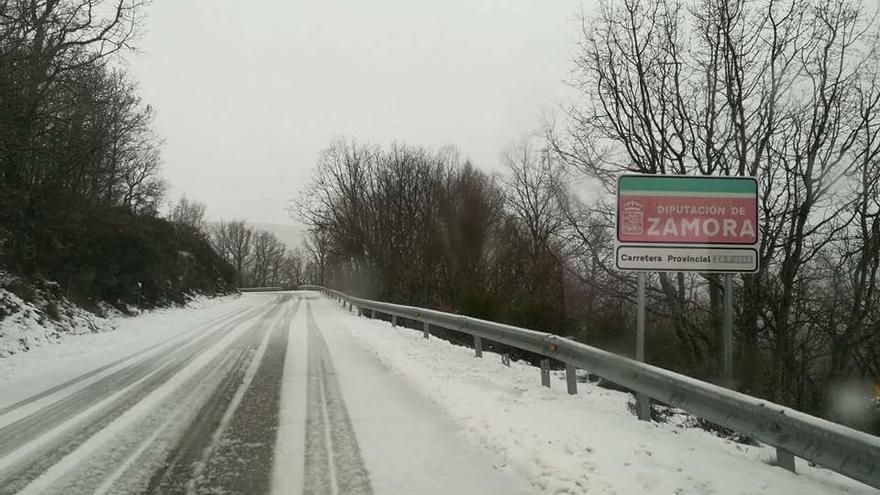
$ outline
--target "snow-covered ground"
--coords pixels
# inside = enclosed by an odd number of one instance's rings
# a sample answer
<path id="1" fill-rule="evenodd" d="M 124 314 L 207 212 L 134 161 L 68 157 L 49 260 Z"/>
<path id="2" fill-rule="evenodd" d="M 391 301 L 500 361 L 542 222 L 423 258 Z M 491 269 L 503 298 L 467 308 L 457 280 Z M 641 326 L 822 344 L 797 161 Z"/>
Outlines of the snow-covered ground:
<path id="1" fill-rule="evenodd" d="M 26 301 L 8 290 L 0 288 L 0 358 L 23 352 L 53 342 L 57 342 L 65 336 L 106 331 L 114 327 L 109 319 L 99 317 L 62 299 L 54 303 L 37 304 Z M 51 317 L 46 311 L 50 306 L 55 314 Z"/>
<path id="2" fill-rule="evenodd" d="M 276 471 L 276 493 L 291 493 L 290 488 L 302 485 L 306 494 L 443 495 L 524 495 L 533 493 L 525 479 L 512 469 L 497 463 L 494 455 L 461 432 L 456 423 L 403 377 L 391 371 L 366 348 L 353 339 L 348 330 L 352 324 L 360 325 L 362 320 L 353 320 L 325 298 L 310 298 L 300 322 L 294 321 L 292 327 L 308 331 L 293 331 L 288 354 L 289 375 L 284 383 L 277 466 L 288 466 L 284 470 Z M 354 453 L 336 448 L 338 492 L 311 480 L 309 465 L 311 460 L 321 461 L 320 449 L 310 448 L 309 434 L 318 430 L 309 419 L 320 408 L 313 405 L 321 399 L 325 402 L 331 420 L 334 409 L 344 409 L 349 421 L 331 422 L 326 432 L 332 446 L 344 446 L 348 441 L 339 431 L 350 431 L 353 435 Z M 370 490 L 344 489 L 344 478 L 351 478 L 352 462 L 339 463 L 338 459 L 361 458 Z M 313 387 L 318 368 L 323 369 L 327 386 Z M 309 394 L 316 388 L 322 388 L 321 394 Z"/>
<path id="3" fill-rule="evenodd" d="M 142 493 L 158 467 L 167 466 L 176 446 L 188 435 L 201 434 L 198 438 L 211 440 L 214 430 L 199 431 L 204 421 L 196 418 L 214 399 L 224 379 L 235 391 L 246 362 L 260 362 L 259 344 L 269 335 L 287 330 L 286 316 L 292 311 L 291 296 L 273 295 L 235 298 L 229 297 L 205 301 L 197 307 L 165 309 L 122 320 L 115 332 L 69 336 L 58 345 L 50 345 L 0 360 L 0 494 L 25 493 L 55 494 Z M 161 486 L 151 489 L 151 493 L 169 493 Z M 163 478 L 176 479 L 174 471 Z"/>
<path id="4" fill-rule="evenodd" d="M 487 352 L 481 360 L 471 350 L 434 338 L 426 342 L 419 332 L 356 316 L 313 292 L 249 294 L 201 302 L 200 307 L 168 309 L 117 320 L 117 331 L 69 336 L 58 343 L 0 359 L 0 495 L 17 493 L 82 494 L 107 493 L 231 493 L 419 495 L 609 494 L 868 494 L 876 491 L 830 472 L 799 463 L 797 476 L 770 465 L 773 449 L 735 444 L 698 429 L 637 421 L 628 410 L 629 395 L 581 383 L 578 396 L 568 396 L 562 374 L 554 374 L 553 389 L 541 388 L 537 369 L 519 362 L 505 368 L 498 355 Z"/>
<path id="5" fill-rule="evenodd" d="M 493 455 L 461 434 L 451 419 L 353 339 L 345 327 L 348 316 L 314 293 L 245 294 L 240 299 L 213 301 L 204 308 L 171 310 L 128 319 L 114 332 L 73 336 L 61 342 L 0 361 L 0 495 L 25 494 L 66 495 L 95 494 L 233 493 L 419 495 L 524 495 L 532 492 L 524 480 L 510 470 L 492 463 Z"/>
<path id="6" fill-rule="evenodd" d="M 72 303 L 62 296 L 56 283 L 46 282 L 39 283 L 40 287 L 28 286 L 27 291 L 31 293 L 30 300 L 25 300 L 2 286 L 16 280 L 6 272 L 0 271 L 0 358 L 30 351 L 48 344 L 57 343 L 69 336 L 105 332 L 113 330 L 127 320 L 123 314 L 108 305 L 102 305 L 103 316 L 90 312 Z M 195 309 L 209 303 L 212 298 L 201 296 L 194 296 L 185 307 L 189 309 Z M 137 308 L 131 308 L 131 312 L 138 312 Z"/>
<path id="7" fill-rule="evenodd" d="M 513 362 L 509 368 L 503 365 L 499 355 L 486 352 L 483 359 L 475 358 L 472 350 L 437 339 L 423 340 L 421 332 L 392 326 L 386 322 L 345 315 L 344 325 L 357 341 L 449 415 L 465 435 L 492 452 L 498 465 L 515 471 L 530 481 L 535 494 L 774 494 L 825 495 L 837 493 L 872 494 L 877 490 L 824 469 L 812 467 L 798 459 L 798 475 L 770 465 L 776 454 L 772 448 L 741 445 L 716 437 L 702 430 L 638 421 L 628 410 L 629 394 L 603 389 L 593 384 L 579 383 L 579 395 L 571 396 L 566 393 L 564 373 L 554 373 L 551 390 L 540 386 L 539 370 L 524 363 Z"/>

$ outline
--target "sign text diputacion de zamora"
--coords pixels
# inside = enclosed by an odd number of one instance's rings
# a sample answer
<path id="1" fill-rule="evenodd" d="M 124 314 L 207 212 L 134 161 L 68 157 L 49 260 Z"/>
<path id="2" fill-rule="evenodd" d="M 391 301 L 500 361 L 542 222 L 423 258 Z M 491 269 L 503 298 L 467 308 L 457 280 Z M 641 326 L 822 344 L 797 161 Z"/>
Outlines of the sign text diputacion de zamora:
<path id="1" fill-rule="evenodd" d="M 758 186 L 756 178 L 745 177 L 675 176 L 655 175 L 621 175 L 617 182 L 616 267 L 621 270 L 648 271 L 757 272 L 758 264 Z"/>

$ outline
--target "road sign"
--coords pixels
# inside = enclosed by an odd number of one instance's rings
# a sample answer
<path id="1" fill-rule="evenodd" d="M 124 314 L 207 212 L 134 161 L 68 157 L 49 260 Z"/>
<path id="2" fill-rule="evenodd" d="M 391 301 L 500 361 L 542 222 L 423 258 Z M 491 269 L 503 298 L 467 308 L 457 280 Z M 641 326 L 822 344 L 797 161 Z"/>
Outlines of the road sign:
<path id="1" fill-rule="evenodd" d="M 671 176 L 659 175 L 623 175 L 618 178 L 615 255 L 617 269 L 627 271 L 691 271 L 729 273 L 756 272 L 758 267 L 758 194 L 757 179 L 748 177 Z"/>

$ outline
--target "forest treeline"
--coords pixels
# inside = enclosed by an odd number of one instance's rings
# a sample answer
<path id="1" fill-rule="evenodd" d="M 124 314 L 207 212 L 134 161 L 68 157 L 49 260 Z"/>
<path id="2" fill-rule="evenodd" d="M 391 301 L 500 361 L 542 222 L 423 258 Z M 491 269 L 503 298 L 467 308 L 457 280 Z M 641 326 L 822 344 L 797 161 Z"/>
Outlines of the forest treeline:
<path id="1" fill-rule="evenodd" d="M 237 287 L 281 287 L 287 289 L 295 288 L 303 283 L 309 267 L 304 264 L 304 257 L 299 249 L 292 250 L 271 232 L 250 227 L 242 220 L 221 221 L 211 227 L 210 238 L 215 248 L 234 268 L 234 281 Z"/>
<path id="2" fill-rule="evenodd" d="M 225 260 L 232 269 L 232 283 L 237 287 L 280 287 L 291 290 L 302 284 L 309 275 L 309 270 L 314 270 L 314 265 L 307 262 L 300 248 L 291 248 L 270 231 L 257 228 L 240 219 L 211 222 L 206 221 L 206 204 L 181 197 L 171 208 L 167 218 L 174 224 L 199 233 L 209 240 L 215 252 Z"/>
<path id="3" fill-rule="evenodd" d="M 583 23 L 570 82 L 578 97 L 540 136 L 513 146 L 504 154 L 504 172 L 485 175 L 452 149 L 432 150 L 399 144 L 384 148 L 347 139 L 334 140 L 318 161 L 316 174 L 295 208 L 310 229 L 310 262 L 317 267 L 314 281 L 390 301 L 432 307 L 566 335 L 619 352 L 633 352 L 635 276 L 613 270 L 614 178 L 621 173 L 756 176 L 760 184 L 760 271 L 734 278 L 736 389 L 864 428 L 872 417 L 837 407 L 836 392 L 853 389 L 864 413 L 880 380 L 880 309 L 877 292 L 880 243 L 880 47 L 874 7 L 850 0 L 605 0 Z M 717 274 L 655 273 L 648 276 L 648 361 L 703 379 L 716 380 L 720 374 L 723 286 Z"/>
<path id="4" fill-rule="evenodd" d="M 136 85 L 123 68 L 122 58 L 131 48 L 140 31 L 145 3 L 139 0 L 72 0 L 26 1 L 0 1 L 0 260 L 4 269 L 24 279 L 46 279 L 58 282 L 69 297 L 82 303 L 98 303 L 151 305 L 183 300 L 191 292 L 215 293 L 231 288 L 232 268 L 213 250 L 205 234 L 159 217 L 166 186 L 160 174 L 160 139 L 153 130 L 154 110 L 140 99 Z"/>
<path id="5" fill-rule="evenodd" d="M 546 217 L 549 197 L 545 191 L 529 188 L 535 168 L 523 167 L 522 187 L 513 180 L 505 183 L 476 169 L 451 147 L 436 151 L 399 144 L 386 148 L 339 139 L 321 155 L 314 180 L 299 205 L 299 211 L 311 229 L 307 245 L 318 281 L 385 300 L 455 311 L 486 318 L 515 323 L 559 333 L 572 326 L 566 312 L 563 265 L 553 235 L 559 223 Z M 522 148 L 522 156 L 509 156 L 512 166 L 539 159 L 529 148 Z"/>

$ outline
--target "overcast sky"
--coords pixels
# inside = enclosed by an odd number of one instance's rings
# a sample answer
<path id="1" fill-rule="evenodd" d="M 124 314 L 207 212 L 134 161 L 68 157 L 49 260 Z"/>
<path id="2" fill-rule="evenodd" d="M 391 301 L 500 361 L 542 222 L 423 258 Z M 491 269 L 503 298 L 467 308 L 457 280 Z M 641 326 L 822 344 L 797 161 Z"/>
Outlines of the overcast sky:
<path id="1" fill-rule="evenodd" d="M 554 111 L 569 92 L 563 81 L 568 78 L 578 33 L 579 0 L 318 0 L 312 1 L 166 0 L 154 2 L 149 8 L 141 54 L 131 57 L 131 70 L 140 83 L 142 96 L 157 109 L 157 130 L 164 138 L 164 174 L 172 186 L 171 199 L 183 194 L 206 203 L 210 218 L 243 218 L 255 222 L 292 223 L 283 208 L 305 185 L 318 155 L 334 136 L 349 136 L 359 140 L 387 144 L 394 140 L 433 147 L 455 144 L 482 169 L 496 170 L 503 147 L 539 128 L 543 115 Z"/>

